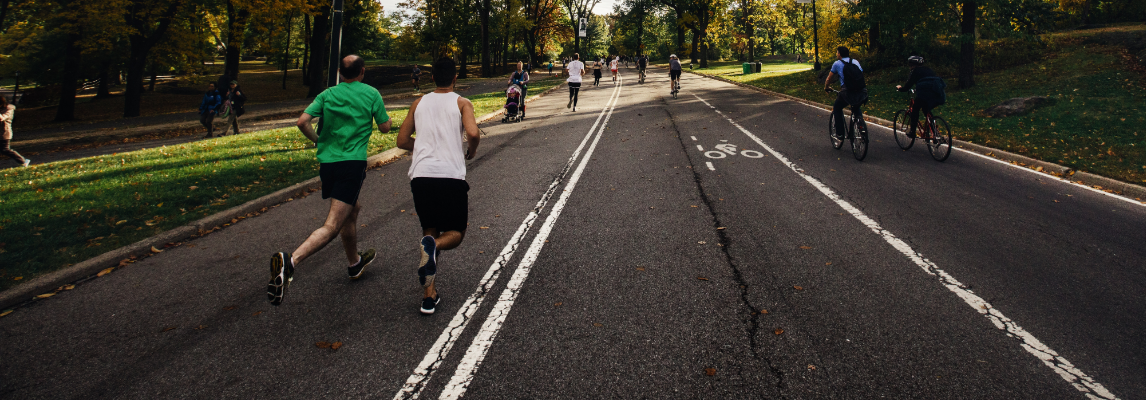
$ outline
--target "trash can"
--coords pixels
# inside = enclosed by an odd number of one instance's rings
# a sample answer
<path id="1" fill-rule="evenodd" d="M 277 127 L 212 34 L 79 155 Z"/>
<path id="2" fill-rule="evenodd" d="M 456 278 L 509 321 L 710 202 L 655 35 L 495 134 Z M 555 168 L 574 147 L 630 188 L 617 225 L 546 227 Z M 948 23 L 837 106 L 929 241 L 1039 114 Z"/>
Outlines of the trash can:
<path id="1" fill-rule="evenodd" d="M 762 63 L 758 62 L 755 62 L 754 65 L 754 71 L 755 73 L 759 73 L 762 72 Z"/>
<path id="2" fill-rule="evenodd" d="M 743 63 L 742 66 L 742 73 L 745 75 L 750 74 L 754 72 L 754 69 L 752 63 Z"/>

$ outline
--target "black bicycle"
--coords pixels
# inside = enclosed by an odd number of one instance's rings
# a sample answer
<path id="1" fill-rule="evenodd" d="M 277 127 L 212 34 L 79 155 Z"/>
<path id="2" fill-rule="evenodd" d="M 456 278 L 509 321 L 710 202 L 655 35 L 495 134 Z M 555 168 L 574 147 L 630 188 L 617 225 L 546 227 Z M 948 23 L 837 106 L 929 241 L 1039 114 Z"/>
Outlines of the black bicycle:
<path id="1" fill-rule="evenodd" d="M 835 113 L 831 114 L 829 120 L 829 134 L 833 147 L 838 150 L 842 147 L 844 140 L 850 140 L 853 155 L 857 160 L 862 161 L 866 156 L 868 148 L 869 139 L 867 125 L 863 118 L 861 107 L 869 100 L 865 97 L 859 104 L 851 107 L 852 112 L 847 123 L 848 131 L 846 135 L 840 134 L 836 132 Z M 837 90 L 831 89 L 832 92 L 839 93 Z"/>
<path id="2" fill-rule="evenodd" d="M 935 160 L 942 162 L 949 157 L 953 140 L 949 126 L 943 118 L 934 116 L 929 112 L 925 113 L 925 117 L 918 121 L 916 128 L 917 136 L 909 136 L 910 125 L 908 119 L 915 106 L 914 96 L 910 101 L 908 109 L 896 111 L 893 122 L 893 132 L 896 143 L 901 149 L 906 151 L 912 147 L 916 138 L 926 141 L 928 150 Z M 914 94 L 915 90 L 911 88 L 910 92 Z"/>

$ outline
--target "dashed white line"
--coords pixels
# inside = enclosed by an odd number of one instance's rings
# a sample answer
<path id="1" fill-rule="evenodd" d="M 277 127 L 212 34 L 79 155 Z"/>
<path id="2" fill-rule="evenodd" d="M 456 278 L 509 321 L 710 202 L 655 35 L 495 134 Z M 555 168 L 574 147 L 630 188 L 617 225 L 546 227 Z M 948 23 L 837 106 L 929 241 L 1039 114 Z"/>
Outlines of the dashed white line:
<path id="1" fill-rule="evenodd" d="M 430 349 L 404 385 L 393 399 L 417 399 L 428 382 L 467 326 L 500 275 L 501 269 L 512 257 L 526 234 L 538 218 L 541 211 L 551 198 L 574 164 L 606 114 L 607 107 L 602 110 L 597 119 L 567 162 L 561 173 L 553 181 L 534 208 L 527 216 L 480 281 L 478 287 L 464 303 Z M 610 100 L 615 99 L 620 91 L 618 86 L 611 96 Z"/>
<path id="2" fill-rule="evenodd" d="M 620 98 L 614 96 L 612 105 L 607 105 L 608 111 L 593 141 L 577 168 L 570 177 L 568 182 L 522 259 L 490 313 L 460 362 L 455 373 L 440 395 L 440 399 L 458 399 L 464 394 L 506 319 L 531 269 L 569 198 L 573 192 L 594 151 Z M 622 86 L 619 79 L 617 86 L 618 91 Z"/>
<path id="3" fill-rule="evenodd" d="M 697 145 L 698 150 L 702 152 L 704 151 L 703 147 L 701 145 Z"/>
<path id="4" fill-rule="evenodd" d="M 715 171 L 715 168 L 712 162 L 706 162 L 706 164 L 709 170 L 714 171 Z"/>
<path id="5" fill-rule="evenodd" d="M 698 139 L 694 136 L 690 136 L 693 141 L 697 141 Z"/>
<path id="6" fill-rule="evenodd" d="M 1032 335 L 972 291 L 893 234 L 882 227 L 874 220 L 842 198 L 826 185 L 806 173 L 780 153 L 764 143 L 761 139 L 721 112 L 716 110 L 726 120 L 829 198 L 921 268 L 925 273 L 937 277 L 942 285 L 954 293 L 998 328 L 1006 332 L 1007 336 L 1019 340 L 1022 348 L 1041 360 L 1047 366 L 1078 390 L 1090 398 L 1107 399 L 1117 399 L 1117 397 L 1100 384 Z M 708 102 L 694 94 L 696 98 L 713 108 Z"/>

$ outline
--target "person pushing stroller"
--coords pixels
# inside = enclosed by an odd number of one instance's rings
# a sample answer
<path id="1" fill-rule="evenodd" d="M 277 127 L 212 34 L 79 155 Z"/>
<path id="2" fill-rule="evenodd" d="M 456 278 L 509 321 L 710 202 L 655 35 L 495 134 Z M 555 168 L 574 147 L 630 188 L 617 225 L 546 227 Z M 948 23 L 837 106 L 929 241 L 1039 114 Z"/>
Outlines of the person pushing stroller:
<path id="1" fill-rule="evenodd" d="M 516 66 L 517 67 L 516 71 L 511 74 L 508 84 L 512 86 L 517 85 L 520 91 L 519 96 L 521 97 L 519 102 L 521 114 L 519 119 L 524 118 L 524 100 L 526 99 L 528 86 L 530 79 L 528 71 L 523 69 L 523 62 L 519 61 Z"/>

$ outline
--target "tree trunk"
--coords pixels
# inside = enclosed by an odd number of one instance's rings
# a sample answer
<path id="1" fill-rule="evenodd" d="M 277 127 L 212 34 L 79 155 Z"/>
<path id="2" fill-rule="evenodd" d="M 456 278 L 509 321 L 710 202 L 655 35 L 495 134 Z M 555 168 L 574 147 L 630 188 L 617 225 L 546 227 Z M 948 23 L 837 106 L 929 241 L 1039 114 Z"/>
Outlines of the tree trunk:
<path id="1" fill-rule="evenodd" d="M 690 56 L 690 64 L 698 64 L 698 44 L 699 36 L 696 30 L 691 30 L 692 36 Z"/>
<path id="2" fill-rule="evenodd" d="M 249 10 L 245 8 L 240 9 L 236 11 L 232 0 L 227 0 L 228 27 L 228 35 L 225 60 L 224 74 L 232 79 L 237 79 L 239 72 L 241 49 L 248 18 L 250 14 Z"/>
<path id="3" fill-rule="evenodd" d="M 702 34 L 700 38 L 701 43 L 700 44 L 701 48 L 700 59 L 700 68 L 708 68 L 708 61 L 709 45 L 707 41 L 707 34 Z"/>
<path id="4" fill-rule="evenodd" d="M 95 98 L 98 99 L 110 97 L 109 82 L 111 78 L 109 73 L 110 67 L 110 62 L 105 62 L 98 77 L 99 81 Z"/>
<path id="5" fill-rule="evenodd" d="M 645 16 L 644 5 L 640 4 L 637 6 L 642 7 L 639 11 L 640 13 L 638 17 L 637 30 L 636 36 L 637 42 L 637 50 L 638 54 L 644 54 L 643 38 L 644 28 L 643 28 Z"/>
<path id="6" fill-rule="evenodd" d="M 131 47 L 129 58 L 127 64 L 127 75 L 125 95 L 125 102 L 124 117 L 138 117 L 141 113 L 141 106 L 143 86 L 144 71 L 146 63 L 148 49 L 144 49 L 142 44 L 133 43 Z"/>
<path id="7" fill-rule="evenodd" d="M 965 0 L 962 5 L 961 30 L 960 41 L 961 39 L 961 52 L 959 68 L 959 88 L 967 89 L 974 86 L 974 55 L 977 2 L 973 0 Z"/>
<path id="8" fill-rule="evenodd" d="M 325 90 L 325 79 L 323 79 L 323 70 L 322 66 L 326 57 L 326 47 L 328 42 L 327 38 L 330 30 L 328 23 L 330 16 L 330 7 L 322 7 L 322 13 L 314 18 L 310 47 L 311 54 L 308 72 L 310 84 L 308 93 L 308 97 L 313 98 Z"/>
<path id="9" fill-rule="evenodd" d="M 294 12 L 293 11 L 287 16 L 286 27 L 286 43 L 282 61 L 283 67 L 282 90 L 286 89 L 288 70 L 289 70 L 290 54 L 291 32 L 293 27 L 292 25 Z"/>
<path id="10" fill-rule="evenodd" d="M 150 92 L 154 92 L 157 79 L 157 74 L 156 67 L 153 61 L 151 70 L 149 86 L 148 91 Z"/>
<path id="11" fill-rule="evenodd" d="M 676 14 L 677 27 L 676 28 L 677 32 L 676 37 L 676 52 L 682 54 L 683 54 L 686 49 L 684 44 L 685 40 L 685 28 L 680 24 L 680 20 L 683 18 L 683 11 L 677 9 Z"/>
<path id="12" fill-rule="evenodd" d="M 460 61 L 459 65 L 460 69 L 458 73 L 458 79 L 464 79 L 468 78 L 467 65 L 470 45 L 466 44 L 461 46 Z"/>
<path id="13" fill-rule="evenodd" d="M 303 41 L 304 47 L 302 71 L 302 81 L 304 86 L 309 86 L 310 82 L 309 79 L 309 70 L 310 46 L 309 46 L 311 39 L 311 19 L 310 15 L 304 13 L 304 37 Z"/>
<path id="14" fill-rule="evenodd" d="M 2 0 L 0 3 L 0 33 L 6 32 L 4 21 L 5 23 L 8 8 L 10 0 Z"/>
<path id="15" fill-rule="evenodd" d="M 77 80 L 80 74 L 81 64 L 81 49 L 78 43 L 82 35 L 75 33 L 68 35 L 65 45 L 65 57 L 61 80 L 60 97 L 59 103 L 56 114 L 55 121 L 68 121 L 74 119 L 75 105 L 75 100 L 77 88 Z"/>
<path id="16" fill-rule="evenodd" d="M 868 33 L 868 39 L 869 41 L 868 46 L 870 54 L 868 54 L 869 57 L 883 51 L 883 47 L 880 41 L 880 23 L 876 22 L 871 24 Z"/>
<path id="17" fill-rule="evenodd" d="M 481 76 L 487 78 L 492 76 L 491 66 L 489 27 L 490 0 L 482 0 L 480 13 L 481 33 Z"/>

